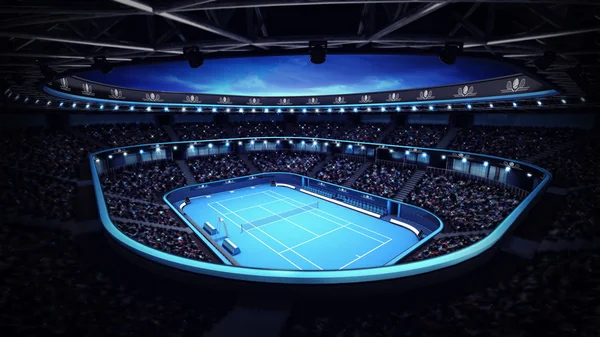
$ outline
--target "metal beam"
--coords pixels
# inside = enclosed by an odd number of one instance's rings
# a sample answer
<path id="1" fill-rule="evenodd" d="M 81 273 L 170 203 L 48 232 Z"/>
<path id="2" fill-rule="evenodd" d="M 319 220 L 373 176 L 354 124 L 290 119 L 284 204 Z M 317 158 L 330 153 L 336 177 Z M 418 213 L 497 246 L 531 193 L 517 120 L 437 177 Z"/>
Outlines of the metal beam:
<path id="1" fill-rule="evenodd" d="M 153 13 L 168 19 L 200 29 L 218 35 L 243 43 L 251 45 L 252 41 L 246 38 L 220 28 L 204 23 L 200 22 L 196 20 L 189 19 L 176 14 L 172 14 L 167 12 L 157 12 L 150 6 L 146 5 L 134 0 L 112 0 L 115 2 L 135 8 L 149 13 Z"/>
<path id="2" fill-rule="evenodd" d="M 112 17 L 134 15 L 134 13 L 130 14 L 89 14 L 87 15 L 71 15 L 55 16 L 45 17 L 35 20 L 24 20 L 21 18 L 17 18 L 5 21 L 0 24 L 0 29 L 4 29 L 27 26 L 39 25 L 43 24 L 56 23 L 60 23 L 74 21 L 78 21 Z"/>
<path id="3" fill-rule="evenodd" d="M 421 8 L 415 11 L 410 13 L 404 17 L 375 33 L 368 38 L 366 43 L 362 43 L 356 46 L 359 48 L 365 45 L 374 40 L 379 39 L 419 19 L 435 11 L 444 7 L 449 3 L 445 2 L 437 2 L 428 4 Z"/>
<path id="4" fill-rule="evenodd" d="M 583 34 L 596 32 L 600 32 L 600 27 L 595 27 L 593 28 L 583 29 L 564 31 L 552 33 L 541 34 L 537 34 L 526 36 L 521 36 L 509 37 L 501 39 L 489 41 L 485 45 L 491 45 L 506 44 L 518 42 L 542 39 L 546 39 L 567 36 Z"/>
<path id="5" fill-rule="evenodd" d="M 216 1 L 201 5 L 199 4 L 204 1 L 190 2 L 183 8 L 164 8 L 163 11 L 172 12 L 195 11 L 226 9 L 235 9 L 253 7 L 253 8 L 270 7 L 303 6 L 326 5 L 343 5 L 371 3 L 431 3 L 431 0 L 274 0 L 247 0 L 227 1 Z M 558 4 L 581 5 L 588 5 L 593 6 L 597 5 L 597 0 L 462 0 L 458 1 L 450 0 L 447 2 L 479 3 L 495 3 L 532 4 Z"/>
<path id="6" fill-rule="evenodd" d="M 4 37 L 24 39 L 28 39 L 66 43 L 83 45 L 98 46 L 113 48 L 134 50 L 147 51 L 155 51 L 155 49 L 146 46 L 136 45 L 135 43 L 127 42 L 118 43 L 110 42 L 103 42 L 72 38 L 66 38 L 43 35 L 22 33 L 18 32 L 10 32 L 0 31 L 0 37 Z"/>
<path id="7" fill-rule="evenodd" d="M 480 3 L 476 3 L 472 5 L 464 16 L 463 19 L 466 20 L 471 16 L 480 5 Z M 454 27 L 449 34 L 449 36 L 454 36 L 462 26 L 462 23 L 458 22 Z"/>

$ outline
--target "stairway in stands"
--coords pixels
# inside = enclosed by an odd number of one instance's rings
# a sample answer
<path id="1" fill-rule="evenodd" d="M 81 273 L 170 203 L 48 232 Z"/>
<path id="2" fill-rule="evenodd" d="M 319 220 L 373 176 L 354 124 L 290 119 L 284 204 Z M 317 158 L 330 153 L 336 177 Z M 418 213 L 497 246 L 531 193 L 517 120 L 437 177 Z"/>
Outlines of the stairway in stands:
<path id="1" fill-rule="evenodd" d="M 239 154 L 239 158 L 244 162 L 245 166 L 249 169 L 249 173 L 252 174 L 256 174 L 260 173 L 260 172 L 249 158 L 248 154 L 246 153 L 241 153 L 243 154 Z"/>
<path id="2" fill-rule="evenodd" d="M 185 160 L 176 160 L 177 165 L 179 166 L 186 180 L 186 184 L 188 185 L 192 185 L 197 184 L 197 182 L 190 168 Z"/>
<path id="3" fill-rule="evenodd" d="M 346 187 L 351 187 L 354 183 L 373 163 L 369 161 L 368 161 L 364 163 L 358 168 L 358 170 L 342 185 Z"/>
<path id="4" fill-rule="evenodd" d="M 402 202 L 410 193 L 419 182 L 426 172 L 425 170 L 418 169 L 418 170 L 414 172 L 412 176 L 409 179 L 403 186 L 399 192 L 395 195 L 394 195 L 393 199 Z"/>
<path id="5" fill-rule="evenodd" d="M 163 129 L 168 135 L 172 142 L 173 141 L 178 141 L 180 140 L 178 136 L 173 129 L 171 125 L 163 125 L 162 127 Z"/>
<path id="6" fill-rule="evenodd" d="M 324 167 L 331 161 L 333 155 L 329 154 L 322 160 L 317 163 L 307 175 L 314 178 L 322 169 Z"/>
<path id="7" fill-rule="evenodd" d="M 451 127 L 448 131 L 443 137 L 437 145 L 436 147 L 442 149 L 446 149 L 451 143 L 457 135 L 461 128 L 453 127 Z"/>
<path id="8" fill-rule="evenodd" d="M 572 141 L 563 143 L 553 148 L 543 152 L 537 154 L 531 157 L 525 159 L 524 161 L 532 163 L 534 163 L 540 160 L 551 156 L 557 153 L 563 152 L 571 148 L 573 148 L 581 141 L 579 140 L 574 140 Z"/>
<path id="9" fill-rule="evenodd" d="M 394 119 L 394 122 L 390 123 L 383 131 L 381 135 L 377 138 L 375 142 L 378 143 L 383 143 L 384 140 L 391 134 L 395 131 L 398 126 L 396 121 Z"/>

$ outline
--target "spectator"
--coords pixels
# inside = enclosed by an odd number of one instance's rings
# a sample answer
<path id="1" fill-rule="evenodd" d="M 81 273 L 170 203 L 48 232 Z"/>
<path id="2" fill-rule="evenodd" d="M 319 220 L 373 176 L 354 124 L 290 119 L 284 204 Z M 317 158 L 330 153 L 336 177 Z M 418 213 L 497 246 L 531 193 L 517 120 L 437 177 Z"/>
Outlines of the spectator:
<path id="1" fill-rule="evenodd" d="M 174 131 L 178 136 L 180 141 L 207 140 L 228 138 L 225 128 L 213 123 L 207 124 L 200 124 L 186 123 L 184 124 L 173 124 L 172 127 Z"/>
<path id="2" fill-rule="evenodd" d="M 171 141 L 166 132 L 159 126 L 152 124 L 135 123 L 137 124 L 99 124 L 80 126 L 76 130 L 111 147 L 119 147 L 131 145 L 152 144 Z"/>
<path id="3" fill-rule="evenodd" d="M 439 143 L 447 131 L 447 126 L 443 125 L 409 125 L 399 127 L 386 137 L 384 141 L 385 144 L 402 145 L 412 147 L 419 147 L 436 148 L 438 143 Z"/>
<path id="4" fill-rule="evenodd" d="M 362 165 L 364 161 L 351 157 L 338 157 L 329 162 L 316 176 L 317 179 L 329 182 L 340 185 L 346 182 L 358 169 Z"/>
<path id="5" fill-rule="evenodd" d="M 255 167 L 261 172 L 290 172 L 304 175 L 308 174 L 313 167 L 324 157 L 320 155 L 312 153 L 293 153 L 276 151 L 278 152 L 256 152 L 250 153 L 249 157 Z"/>
<path id="6" fill-rule="evenodd" d="M 188 165 L 194 175 L 196 181 L 200 183 L 215 181 L 248 175 L 249 171 L 242 160 L 235 155 L 215 155 L 198 157 L 188 160 Z"/>
<path id="7" fill-rule="evenodd" d="M 399 192 L 402 187 L 412 174 L 412 170 L 394 166 L 381 164 L 374 164 L 373 166 L 357 179 L 352 188 L 364 191 L 368 193 L 388 198 L 392 198 L 395 194 Z"/>

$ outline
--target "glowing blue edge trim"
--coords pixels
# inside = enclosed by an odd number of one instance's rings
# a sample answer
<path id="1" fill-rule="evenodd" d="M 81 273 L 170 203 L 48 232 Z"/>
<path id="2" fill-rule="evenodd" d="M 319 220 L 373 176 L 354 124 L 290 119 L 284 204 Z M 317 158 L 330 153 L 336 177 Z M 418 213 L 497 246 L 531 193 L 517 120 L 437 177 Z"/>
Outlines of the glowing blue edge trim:
<path id="1" fill-rule="evenodd" d="M 541 197 L 541 192 L 547 188 L 552 178 L 550 172 L 538 166 L 520 161 L 493 156 L 445 149 L 420 148 L 376 143 L 360 143 L 366 145 L 382 146 L 389 148 L 432 150 L 448 153 L 464 153 L 480 158 L 490 158 L 502 161 L 510 161 L 539 171 L 544 174 L 544 178 L 532 192 L 490 233 L 483 240 L 452 253 L 430 259 L 398 265 L 361 269 L 334 271 L 297 271 L 256 269 L 216 264 L 187 259 L 182 257 L 172 255 L 150 248 L 139 243 L 119 231 L 109 218 L 94 159 L 98 154 L 111 153 L 116 149 L 135 148 L 146 146 L 165 145 L 176 145 L 190 143 L 199 143 L 232 140 L 249 140 L 253 138 L 234 138 L 226 139 L 158 143 L 150 144 L 142 144 L 98 151 L 89 156 L 95 193 L 103 226 L 112 237 L 131 250 L 148 259 L 183 270 L 213 276 L 246 281 L 274 283 L 301 284 L 328 284 L 370 282 L 412 276 L 446 268 L 464 262 L 481 254 L 496 244 L 530 205 L 535 198 Z M 313 139 L 309 137 L 257 137 L 263 139 Z M 358 143 L 349 141 L 315 138 L 320 141 L 347 143 Z"/>
<path id="2" fill-rule="evenodd" d="M 217 254 L 222 261 L 227 264 L 231 264 L 204 236 L 200 233 L 195 228 L 186 218 L 182 216 L 180 210 L 168 200 L 168 196 L 172 193 L 180 190 L 196 186 L 200 186 L 204 185 L 209 189 L 211 184 L 220 183 L 226 181 L 244 180 L 254 176 L 259 176 L 265 174 L 282 174 L 298 176 L 313 180 L 319 180 L 314 178 L 309 177 L 289 172 L 267 172 L 252 175 L 242 176 L 234 178 L 226 179 L 205 183 L 184 186 L 167 192 L 163 197 L 163 201 L 196 233 L 213 252 Z M 407 248 L 384 265 L 390 265 L 398 261 L 419 247 L 427 242 L 436 235 L 442 231 L 444 227 L 443 222 L 437 215 L 427 210 L 414 205 L 412 205 L 375 195 L 369 193 L 338 185 L 332 183 L 324 182 L 329 185 L 341 188 L 361 194 L 370 196 L 400 204 L 406 205 L 413 208 L 416 208 L 431 215 L 437 219 L 439 223 L 439 227 L 437 229 L 421 240 L 419 240 L 411 246 Z M 236 267 L 250 268 L 252 267 L 241 266 Z M 255 269 L 264 270 L 259 268 L 252 268 Z M 390 223 L 392 225 L 397 226 L 396 224 Z"/>
<path id="3" fill-rule="evenodd" d="M 97 102 L 105 104 L 122 105 L 150 106 L 173 107 L 197 107 L 224 108 L 265 109 L 263 108 L 276 109 L 303 108 L 315 108 L 356 107 L 360 106 L 371 107 L 394 106 L 415 105 L 448 104 L 458 104 L 467 102 L 512 100 L 522 98 L 554 96 L 559 93 L 554 90 L 548 90 L 518 94 L 512 94 L 500 96 L 492 96 L 468 98 L 440 100 L 382 103 L 358 104 L 322 105 L 301 105 L 279 106 L 262 106 L 240 105 L 202 104 L 176 103 L 141 102 L 112 100 L 95 98 L 64 93 L 45 86 L 42 89 L 48 94 L 60 98 L 79 101 L 86 101 Z"/>

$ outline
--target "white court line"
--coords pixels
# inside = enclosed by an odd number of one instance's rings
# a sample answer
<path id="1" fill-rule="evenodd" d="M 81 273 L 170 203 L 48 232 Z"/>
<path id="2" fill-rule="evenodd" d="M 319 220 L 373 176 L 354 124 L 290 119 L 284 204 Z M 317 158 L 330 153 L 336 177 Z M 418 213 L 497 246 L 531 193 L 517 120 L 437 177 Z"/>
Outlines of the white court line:
<path id="1" fill-rule="evenodd" d="M 273 215 L 277 215 L 280 219 L 288 222 L 310 233 L 316 236 L 319 235 L 315 233 L 295 223 L 287 218 L 285 218 L 265 208 L 261 205 L 257 206 L 263 209 L 268 212 L 272 213 Z M 302 212 L 295 215 L 303 214 L 309 211 L 304 211 Z"/>
<path id="2" fill-rule="evenodd" d="M 262 230 L 260 228 L 256 227 L 257 231 L 258 230 L 272 239 L 286 248 L 290 248 L 289 247 Z M 316 267 L 321 270 L 323 270 L 322 268 L 302 255 L 298 253 L 293 250 L 290 250 L 294 253 L 302 258 Z M 232 211 L 218 202 L 216 203 L 231 213 L 233 213 Z M 237 214 L 235 215 L 242 220 L 247 223 L 251 223 Z"/>
<path id="3" fill-rule="evenodd" d="M 267 196 L 274 197 L 272 196 L 271 196 L 266 193 L 268 191 L 260 191 L 262 192 L 258 192 L 244 195 L 237 197 L 230 198 L 221 200 L 218 201 L 222 202 L 232 200 L 239 199 L 250 196 L 260 194 L 266 194 Z M 201 198 L 199 197 L 194 197 L 197 198 Z M 223 193 L 225 192 L 220 192 Z M 193 197 L 192 199 L 194 199 Z"/>
<path id="4" fill-rule="evenodd" d="M 254 208 L 273 203 L 279 202 L 282 200 L 277 200 L 279 199 L 272 201 L 264 203 L 265 204 L 256 205 L 249 207 L 244 208 L 235 210 L 233 214 L 237 214 L 235 213 L 238 212 Z M 229 214 L 231 213 L 227 213 L 225 214 Z"/>
<path id="5" fill-rule="evenodd" d="M 341 270 L 353 263 L 364 257 L 383 246 L 391 241 L 391 239 L 387 241 L 386 241 L 362 255 L 353 260 L 340 268 L 339 269 Z"/>
<path id="6" fill-rule="evenodd" d="M 370 229 L 364 227 L 351 222 L 350 223 L 354 226 L 358 227 L 375 234 L 389 240 L 393 239 Z M 302 204 L 302 203 L 294 199 L 269 190 L 270 191 L 265 191 L 265 193 L 273 193 L 283 198 L 281 199 L 286 199 L 294 201 L 294 202 Z M 336 216 L 320 209 L 318 209 L 319 211 L 339 220 L 343 222 L 350 222 L 344 219 Z M 379 241 L 382 242 L 384 241 Z"/>
<path id="7" fill-rule="evenodd" d="M 343 228 L 345 228 L 352 231 L 378 242 L 382 243 L 385 241 L 382 241 L 366 234 L 358 231 L 350 227 L 347 226 Z M 330 222 L 335 224 L 339 226 L 345 226 L 329 218 L 323 216 L 316 213 L 310 213 L 312 214 L 327 220 Z M 391 240 L 391 238 L 385 236 L 378 233 L 355 224 L 351 222 L 349 222 L 352 225 L 367 230 L 376 234 L 389 240 Z M 348 221 L 344 219 L 338 217 L 326 212 L 319 209 L 318 208 L 319 211 L 324 213 L 332 217 L 348 222 Z M 293 205 L 293 204 L 285 200 L 281 199 L 280 200 L 287 203 L 291 205 Z M 297 202 L 297 201 L 291 198 L 283 197 L 287 199 Z"/>
<path id="8" fill-rule="evenodd" d="M 307 243 L 316 239 L 324 236 L 331 233 L 341 229 L 346 227 L 344 226 L 340 226 L 335 228 L 334 229 L 327 232 L 321 234 L 313 238 L 309 239 L 294 246 L 290 247 L 290 249 L 294 249 Z M 279 253 L 283 253 L 289 250 L 287 250 L 287 249 L 282 251 Z"/>
<path id="9" fill-rule="evenodd" d="M 288 259 L 264 242 L 255 236 L 251 233 L 247 233 L 250 235 L 265 246 L 277 254 L 285 260 L 297 268 L 297 269 L 302 270 L 302 268 L 301 268 Z M 229 220 L 232 223 L 240 228 L 242 227 L 228 217 L 224 215 L 211 205 L 207 205 L 210 207 L 214 210 L 219 214 L 220 214 L 225 218 Z"/>

